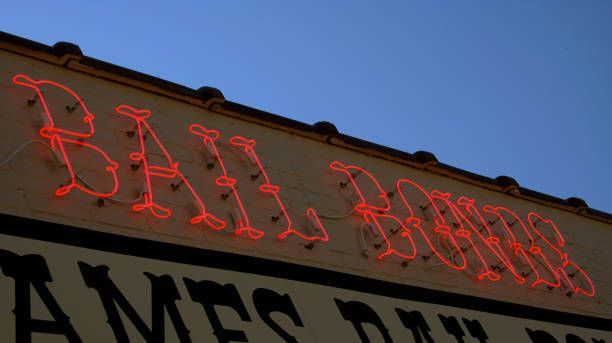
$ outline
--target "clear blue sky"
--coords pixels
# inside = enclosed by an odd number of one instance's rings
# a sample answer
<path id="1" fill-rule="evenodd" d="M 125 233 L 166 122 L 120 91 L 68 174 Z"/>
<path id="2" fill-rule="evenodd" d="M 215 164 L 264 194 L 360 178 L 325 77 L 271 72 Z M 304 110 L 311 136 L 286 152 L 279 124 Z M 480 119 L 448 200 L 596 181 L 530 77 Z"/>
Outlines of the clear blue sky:
<path id="1" fill-rule="evenodd" d="M 63 40 L 78 44 L 87 55 L 195 88 L 208 84 L 221 89 L 230 100 L 309 123 L 326 120 L 335 124 L 341 132 L 409 152 L 424 150 L 434 152 L 440 161 L 487 176 L 509 175 L 517 179 L 520 185 L 563 198 L 578 195 L 596 209 L 612 212 L 612 1 L 418 1 L 307 1 L 278 1 L 173 1 L 96 1 L 0 2 L 0 30 L 48 44 Z"/>

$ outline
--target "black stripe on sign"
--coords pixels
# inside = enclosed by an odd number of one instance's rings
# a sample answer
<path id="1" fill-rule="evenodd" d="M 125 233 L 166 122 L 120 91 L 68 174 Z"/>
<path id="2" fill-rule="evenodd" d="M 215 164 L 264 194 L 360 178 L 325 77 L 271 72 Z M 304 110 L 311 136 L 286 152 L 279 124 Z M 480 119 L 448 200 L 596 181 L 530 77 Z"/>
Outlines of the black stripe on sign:
<path id="1" fill-rule="evenodd" d="M 373 279 L 355 275 L 292 263 L 180 245 L 112 234 L 10 215 L 0 214 L 0 233 L 20 237 L 127 255 L 191 265 L 200 266 L 280 278 L 396 298 L 473 310 L 521 318 L 608 331 L 612 330 L 612 319 L 570 313 L 443 291 Z"/>

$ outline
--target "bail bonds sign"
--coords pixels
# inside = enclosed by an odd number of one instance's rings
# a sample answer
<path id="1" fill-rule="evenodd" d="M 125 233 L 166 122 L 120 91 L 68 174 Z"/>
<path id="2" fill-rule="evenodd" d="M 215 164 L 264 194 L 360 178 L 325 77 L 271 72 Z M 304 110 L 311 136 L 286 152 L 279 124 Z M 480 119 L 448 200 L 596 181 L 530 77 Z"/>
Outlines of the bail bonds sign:
<path id="1" fill-rule="evenodd" d="M 281 262 L 129 238 L 10 216 L 1 216 L 4 224 L 0 232 L 0 289 L 3 293 L 0 303 L 3 342 L 213 342 L 545 342 L 609 342 L 612 336 L 608 330 L 610 321 L 471 297 L 394 284 Z"/>
<path id="2" fill-rule="evenodd" d="M 101 207 L 106 200 L 130 205 L 132 211 L 163 220 L 176 216 L 176 210 L 163 203 L 174 198 L 188 199 L 187 207 L 191 213 L 186 219 L 203 230 L 216 231 L 228 230 L 237 236 L 257 241 L 265 236 L 274 236 L 279 242 L 288 238 L 309 242 L 307 247 L 330 242 L 328 231 L 314 206 L 303 208 L 301 223 L 290 212 L 282 187 L 273 182 L 259 156 L 255 139 L 233 134 L 226 143 L 221 141 L 222 132 L 195 121 L 185 128 L 182 136 L 188 132 L 201 141 L 207 168 L 188 176 L 160 138 L 151 122 L 152 110 L 121 104 L 114 107 L 116 117 L 104 118 L 113 122 L 120 117 L 127 118 L 129 124 L 123 132 L 135 148 L 128 154 L 132 173 L 128 179 L 130 185 L 134 186 L 133 178 L 140 178 L 142 184 L 137 198 L 127 201 L 116 198 L 124 179 L 118 176 L 120 165 L 108 150 L 112 147 L 95 144 L 94 135 L 101 132 L 94 124 L 94 115 L 79 95 L 67 86 L 51 80 L 32 78 L 24 74 L 14 74 L 11 79 L 14 85 L 34 92 L 26 102 L 28 107 L 40 106 L 40 143 L 50 148 L 61 167 L 66 170 L 65 180 L 54 191 L 55 196 L 64 197 L 76 192 L 97 198 Z M 361 166 L 331 159 L 327 167 L 339 176 L 336 186 L 328 190 L 304 188 L 304 192 L 320 192 L 341 191 L 338 207 L 348 200 L 352 204 L 349 213 L 361 217 L 362 255 L 368 255 L 370 250 L 364 236 L 371 233 L 375 239 L 370 244 L 377 250 L 375 258 L 398 260 L 406 266 L 419 257 L 438 260 L 451 270 L 469 273 L 478 281 L 499 282 L 504 276 L 519 286 L 566 289 L 568 296 L 594 297 L 597 291 L 591 277 L 566 250 L 566 238 L 553 220 L 531 210 L 521 216 L 514 210 L 498 204 L 480 204 L 473 198 L 436 189 L 428 190 L 411 178 L 401 177 L 394 180 L 395 187 L 387 192 L 373 173 Z M 214 180 L 214 185 L 199 187 L 194 185 L 193 178 Z M 226 218 L 210 210 L 211 205 L 218 205 L 231 215 Z M 240 156 L 234 168 L 228 168 L 230 157 Z M 88 169 L 96 178 L 84 177 L 78 169 Z M 204 198 L 219 192 L 221 197 L 208 201 Z M 265 208 L 273 211 L 271 216 L 257 206 L 266 203 Z M 394 206 L 390 199 L 396 195 L 402 201 Z M 223 143 L 226 147 L 222 154 L 217 146 Z M 168 189 L 182 192 L 168 195 Z"/>
<path id="3" fill-rule="evenodd" d="M 364 148 L 356 139 L 271 115 L 217 98 L 205 100 L 181 88 L 81 56 L 55 56 L 31 47 L 0 43 L 0 292 L 0 342 L 214 341 L 287 342 L 373 341 L 390 342 L 609 342 L 612 313 L 612 280 L 609 273 L 611 233 L 609 215 L 567 206 L 566 202 L 512 185 L 500 186 L 442 164 L 416 161 L 373 145 Z"/>

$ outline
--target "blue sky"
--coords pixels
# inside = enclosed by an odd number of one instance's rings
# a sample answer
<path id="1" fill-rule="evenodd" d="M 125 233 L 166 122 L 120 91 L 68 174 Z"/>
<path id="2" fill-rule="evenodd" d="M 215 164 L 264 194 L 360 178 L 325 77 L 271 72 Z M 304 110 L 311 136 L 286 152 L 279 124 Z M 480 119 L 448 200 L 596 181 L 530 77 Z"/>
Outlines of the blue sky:
<path id="1" fill-rule="evenodd" d="M 309 123 L 326 120 L 335 124 L 341 132 L 409 152 L 424 150 L 434 152 L 440 161 L 487 176 L 510 175 L 523 186 L 564 198 L 575 196 L 585 199 L 591 207 L 612 213 L 612 93 L 612 1 L 435 1 L 341 1 L 294 2 L 284 1 L 182 1 L 108 1 L 0 2 L 0 30 L 49 44 L 64 40 L 78 44 L 87 55 L 195 88 L 206 85 L 218 87 L 230 100 Z"/>

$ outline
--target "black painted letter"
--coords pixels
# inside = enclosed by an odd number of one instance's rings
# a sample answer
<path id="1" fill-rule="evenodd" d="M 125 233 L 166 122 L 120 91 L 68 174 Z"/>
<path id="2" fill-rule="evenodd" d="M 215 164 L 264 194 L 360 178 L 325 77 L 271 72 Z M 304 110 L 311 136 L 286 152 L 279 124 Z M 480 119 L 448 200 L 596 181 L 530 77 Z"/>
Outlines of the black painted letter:
<path id="1" fill-rule="evenodd" d="M 477 338 L 479 341 L 479 343 L 487 343 L 488 336 L 479 321 L 475 319 L 476 320 L 469 320 L 465 318 L 462 318 L 462 320 L 467 329 L 471 336 Z"/>
<path id="2" fill-rule="evenodd" d="M 336 304 L 344 319 L 351 322 L 361 339 L 362 343 L 369 343 L 370 341 L 363 327 L 363 323 L 373 324 L 382 335 L 386 343 L 392 342 L 392 340 L 385 325 L 375 311 L 370 307 L 362 302 L 352 301 L 345 302 L 334 297 Z"/>
<path id="3" fill-rule="evenodd" d="M 69 318 L 62 310 L 45 283 L 53 281 L 45 259 L 39 255 L 28 255 L 20 256 L 8 251 L 0 249 L 0 265 L 5 275 L 14 279 L 15 285 L 15 307 L 14 312 L 16 320 L 16 341 L 26 343 L 31 342 L 33 332 L 64 335 L 69 342 L 82 342 L 76 331 L 70 323 Z M 52 316 L 54 320 L 31 319 L 31 286 L 33 287 Z"/>
<path id="4" fill-rule="evenodd" d="M 118 310 L 117 304 L 134 325 L 142 337 L 148 342 L 160 343 L 165 341 L 165 330 L 164 318 L 166 309 L 173 324 L 180 342 L 191 342 L 188 331 L 180 315 L 175 302 L 181 299 L 173 279 L 166 274 L 159 277 L 149 273 L 144 273 L 151 282 L 151 303 L 152 323 L 151 330 L 110 278 L 108 274 L 109 268 L 103 265 L 93 267 L 83 262 L 78 262 L 83 278 L 87 287 L 96 289 L 108 317 L 108 321 L 118 342 L 130 342 Z"/>
<path id="5" fill-rule="evenodd" d="M 243 331 L 233 330 L 224 328 L 214 307 L 216 305 L 230 307 L 239 314 L 241 320 L 250 322 L 251 319 L 242 300 L 236 288 L 233 284 L 222 285 L 212 281 L 205 280 L 198 282 L 192 280 L 188 278 L 184 278 L 184 282 L 193 301 L 199 302 L 202 306 L 207 315 L 213 329 L 214 334 L 220 343 L 226 343 L 231 341 L 248 342 L 246 335 Z"/>
<path id="6" fill-rule="evenodd" d="M 525 328 L 527 332 L 530 339 L 535 343 L 558 343 L 558 342 L 552 335 L 545 331 L 541 330 L 532 330 L 528 328 Z"/>
<path id="7" fill-rule="evenodd" d="M 252 296 L 255 307 L 259 315 L 264 322 L 282 338 L 287 342 L 293 343 L 297 343 L 297 339 L 288 333 L 273 320 L 270 315 L 273 312 L 280 312 L 288 316 L 292 321 L 295 326 L 304 327 L 303 323 L 289 295 L 287 294 L 281 295 L 271 290 L 263 288 L 258 288 L 253 291 Z"/>
<path id="8" fill-rule="evenodd" d="M 415 311 L 407 312 L 399 308 L 395 308 L 396 312 L 405 327 L 411 330 L 414 337 L 415 343 L 422 343 L 424 338 L 427 343 L 433 343 L 435 342 L 429 333 L 431 329 L 425 319 L 419 311 Z"/>
<path id="9" fill-rule="evenodd" d="M 566 339 L 566 343 L 587 343 L 583 339 L 578 336 L 574 334 L 567 334 L 565 338 Z"/>
<path id="10" fill-rule="evenodd" d="M 447 317 L 438 313 L 438 316 L 446 331 L 453 336 L 454 336 L 458 343 L 464 343 L 463 337 L 466 336 L 456 318 L 452 316 Z"/>

